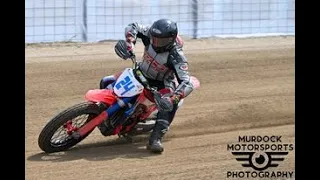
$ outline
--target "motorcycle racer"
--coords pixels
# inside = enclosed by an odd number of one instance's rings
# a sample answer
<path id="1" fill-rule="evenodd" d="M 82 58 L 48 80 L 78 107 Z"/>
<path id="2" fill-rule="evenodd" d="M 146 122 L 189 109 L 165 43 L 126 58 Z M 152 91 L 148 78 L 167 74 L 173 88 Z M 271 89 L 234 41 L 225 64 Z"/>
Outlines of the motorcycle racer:
<path id="1" fill-rule="evenodd" d="M 125 38 L 127 47 L 127 51 L 133 53 L 137 38 L 141 39 L 145 47 L 142 61 L 138 63 L 139 68 L 148 81 L 150 85 L 160 90 L 165 88 L 169 90 L 167 94 L 163 95 L 161 98 L 160 108 L 157 114 L 157 118 L 156 123 L 147 144 L 147 149 L 155 153 L 160 153 L 164 151 L 164 148 L 161 141 L 168 130 L 175 116 L 180 99 L 187 97 L 192 92 L 194 88 L 190 78 L 190 74 L 188 70 L 188 63 L 183 51 L 183 42 L 178 33 L 177 23 L 169 19 L 159 19 L 150 26 L 144 25 L 136 22 L 128 25 L 125 29 Z M 112 83 L 118 78 L 119 74 L 107 76 L 102 78 L 100 82 L 100 88 L 112 88 Z M 130 57 L 123 56 L 128 53 L 121 52 L 123 48 L 117 44 L 115 47 L 116 54 L 121 58 L 125 60 Z M 174 108 L 168 110 L 167 107 L 173 107 Z M 178 85 L 174 84 L 177 79 Z"/>

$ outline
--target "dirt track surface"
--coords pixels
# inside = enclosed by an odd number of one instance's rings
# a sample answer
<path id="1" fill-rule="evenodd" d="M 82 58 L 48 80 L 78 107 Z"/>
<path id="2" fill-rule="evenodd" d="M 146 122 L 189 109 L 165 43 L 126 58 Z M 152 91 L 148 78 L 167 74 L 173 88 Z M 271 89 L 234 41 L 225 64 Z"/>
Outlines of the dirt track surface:
<path id="1" fill-rule="evenodd" d="M 116 137 L 104 137 L 96 130 L 77 146 L 68 151 L 49 155 L 42 153 L 37 144 L 37 138 L 42 128 L 48 120 L 60 111 L 72 105 L 83 101 L 83 96 L 88 89 L 97 88 L 101 77 L 111 74 L 131 65 L 131 61 L 121 61 L 113 53 L 113 43 L 69 45 L 26 46 L 26 150 L 25 154 L 26 162 L 26 180 L 67 180 L 146 179 L 194 180 L 199 179 L 240 179 L 238 178 L 227 178 L 227 171 L 253 171 L 247 167 L 243 167 L 227 149 L 227 144 L 238 143 L 238 136 L 268 136 L 275 135 L 281 137 L 282 144 L 294 143 L 295 137 L 294 130 L 295 116 L 295 71 L 294 67 L 295 45 L 295 37 L 271 37 L 265 38 L 185 41 L 185 53 L 189 61 L 191 74 L 197 77 L 201 83 L 201 87 L 190 95 L 179 110 L 171 127 L 164 140 L 165 152 L 161 155 L 153 155 L 145 150 L 146 137 L 136 137 L 135 142 L 130 144 Z M 270 168 L 265 171 L 294 171 L 295 155 L 294 148 L 276 168 Z M 142 53 L 142 48 L 139 44 L 136 50 L 138 55 Z"/>

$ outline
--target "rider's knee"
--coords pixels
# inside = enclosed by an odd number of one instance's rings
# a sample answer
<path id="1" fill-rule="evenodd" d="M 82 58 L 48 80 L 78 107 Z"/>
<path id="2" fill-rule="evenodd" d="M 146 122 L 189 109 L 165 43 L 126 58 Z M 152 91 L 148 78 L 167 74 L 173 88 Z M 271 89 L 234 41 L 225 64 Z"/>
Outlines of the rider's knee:
<path id="1" fill-rule="evenodd" d="M 111 75 L 103 77 L 100 81 L 99 87 L 101 88 L 99 89 L 105 89 L 109 84 L 113 83 L 116 79 L 114 75 Z"/>

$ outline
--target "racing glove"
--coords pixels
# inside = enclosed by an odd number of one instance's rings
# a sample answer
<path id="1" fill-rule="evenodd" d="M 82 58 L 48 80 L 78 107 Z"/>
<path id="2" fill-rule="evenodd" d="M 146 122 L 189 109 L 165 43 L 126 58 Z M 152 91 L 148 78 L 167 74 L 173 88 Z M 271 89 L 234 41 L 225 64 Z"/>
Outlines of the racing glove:
<path id="1" fill-rule="evenodd" d="M 125 60 L 127 60 L 127 59 L 132 57 L 134 55 L 133 52 L 133 47 L 134 47 L 133 43 L 128 42 L 124 40 L 119 40 L 115 46 L 114 49 L 116 54 L 121 58 Z"/>
<path id="2" fill-rule="evenodd" d="M 158 94 L 157 94 L 153 97 L 155 97 L 155 101 L 159 109 L 159 110 L 168 111 L 172 111 L 174 106 L 178 104 L 180 100 L 180 96 L 176 94 L 175 94 L 171 96 L 161 96 Z"/>

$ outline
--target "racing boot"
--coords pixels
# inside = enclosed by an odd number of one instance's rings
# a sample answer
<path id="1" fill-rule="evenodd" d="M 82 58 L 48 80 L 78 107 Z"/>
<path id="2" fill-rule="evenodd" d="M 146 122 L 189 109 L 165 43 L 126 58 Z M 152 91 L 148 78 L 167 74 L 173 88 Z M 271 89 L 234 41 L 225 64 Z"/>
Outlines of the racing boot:
<path id="1" fill-rule="evenodd" d="M 169 125 L 168 121 L 163 119 L 158 119 L 156 123 L 154 128 L 152 132 L 146 147 L 148 148 L 146 149 L 154 153 L 162 153 L 164 150 L 164 148 L 161 142 L 161 141 L 163 138 L 163 137 L 168 130 L 169 129 Z"/>

